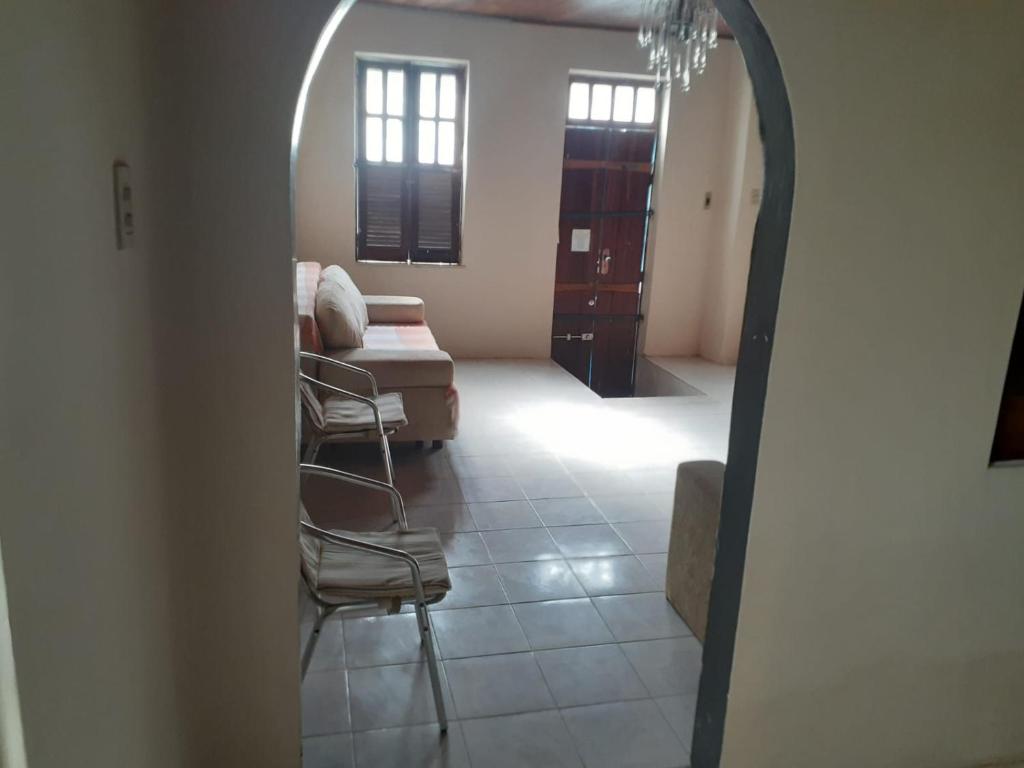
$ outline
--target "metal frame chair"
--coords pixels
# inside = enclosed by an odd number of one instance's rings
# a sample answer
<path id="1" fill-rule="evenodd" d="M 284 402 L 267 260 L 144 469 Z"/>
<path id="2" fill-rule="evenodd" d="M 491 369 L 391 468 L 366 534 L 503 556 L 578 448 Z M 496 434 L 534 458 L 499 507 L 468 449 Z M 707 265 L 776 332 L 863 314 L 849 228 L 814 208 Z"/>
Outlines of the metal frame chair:
<path id="1" fill-rule="evenodd" d="M 324 382 L 299 370 L 300 387 L 304 384 L 368 406 L 373 413 L 373 422 L 364 424 L 365 429 L 334 433 L 322 429 L 311 415 L 305 399 L 300 397 L 303 415 L 310 428 L 310 440 L 303 455 L 303 463 L 313 464 L 321 446 L 326 443 L 351 441 L 364 438 L 372 433 L 376 435 L 385 470 L 386 483 L 394 488 L 394 469 L 388 437 L 396 432 L 396 428 L 384 428 L 379 402 L 381 397 L 373 374 L 368 370 L 321 355 L 308 352 L 300 352 L 300 359 L 314 361 L 336 367 L 362 376 L 369 381 L 372 397 L 367 397 Z M 404 510 L 392 505 L 396 523 L 404 521 Z M 315 397 L 311 388 L 310 395 Z"/>
<path id="2" fill-rule="evenodd" d="M 419 562 L 407 551 L 361 540 L 355 536 L 322 529 L 305 521 L 300 521 L 300 534 L 307 534 L 327 543 L 403 561 L 409 566 L 415 596 L 410 600 L 405 597 L 399 598 L 402 604 L 413 602 L 422 643 L 426 652 L 426 658 L 439 725 L 442 733 L 446 733 L 448 725 L 436 655 L 432 638 L 433 634 L 427 606 L 442 600 L 446 593 L 426 598 Z M 317 617 L 310 637 L 302 654 L 301 673 L 304 678 L 310 664 L 323 624 L 327 617 L 336 612 L 363 611 L 380 607 L 380 601 L 360 599 L 339 600 L 323 594 L 306 581 L 310 593 L 317 606 Z M 401 494 L 392 485 L 358 475 L 327 467 L 304 463 L 299 466 L 300 474 L 321 476 L 388 493 L 400 512 L 400 532 L 409 531 Z"/>

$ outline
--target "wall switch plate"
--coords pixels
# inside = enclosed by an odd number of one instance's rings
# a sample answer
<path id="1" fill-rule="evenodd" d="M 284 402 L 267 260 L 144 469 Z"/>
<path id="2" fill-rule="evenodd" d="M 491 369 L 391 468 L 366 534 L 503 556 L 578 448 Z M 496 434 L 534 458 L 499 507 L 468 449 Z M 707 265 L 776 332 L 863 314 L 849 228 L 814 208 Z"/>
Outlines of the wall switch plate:
<path id="1" fill-rule="evenodd" d="M 120 162 L 115 162 L 114 169 L 115 205 L 117 244 L 118 251 L 132 248 L 134 239 L 134 218 L 130 169 L 127 164 Z"/>

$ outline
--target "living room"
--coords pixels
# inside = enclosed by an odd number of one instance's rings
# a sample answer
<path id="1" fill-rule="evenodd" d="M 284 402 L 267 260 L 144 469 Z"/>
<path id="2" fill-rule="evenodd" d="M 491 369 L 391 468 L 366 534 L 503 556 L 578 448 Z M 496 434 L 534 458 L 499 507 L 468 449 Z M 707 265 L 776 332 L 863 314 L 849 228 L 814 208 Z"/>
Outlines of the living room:
<path id="1" fill-rule="evenodd" d="M 369 371 L 384 397 L 402 396 L 403 420 L 390 434 L 390 459 L 381 461 L 374 432 L 356 440 L 307 428 L 306 462 L 395 483 L 411 528 L 436 528 L 449 568 L 451 590 L 430 612 L 451 724 L 440 741 L 428 670 L 412 615 L 329 617 L 320 628 L 312 602 L 304 603 L 303 644 L 318 631 L 303 687 L 306 765 L 343 765 L 343 754 L 363 765 L 457 764 L 463 755 L 483 766 L 498 744 L 528 743 L 527 732 L 545 733 L 517 758 L 525 766 L 583 759 L 613 723 L 629 722 L 628 737 L 598 750 L 671 766 L 691 747 L 702 644 L 664 597 L 677 468 L 684 462 L 715 462 L 710 483 L 721 485 L 753 228 L 760 201 L 763 162 L 752 91 L 741 53 L 726 29 L 688 89 L 657 86 L 628 18 L 615 30 L 593 28 L 599 17 L 558 25 L 379 4 L 356 4 L 327 43 L 304 98 L 295 173 L 296 260 L 301 348 Z M 358 534 L 394 527 L 393 500 L 378 488 L 339 484 L 336 477 L 305 477 L 302 498 L 316 526 Z M 368 396 L 365 378 L 322 361 L 305 360 L 303 370 L 327 385 Z M 704 542 L 702 617 L 686 616 L 703 639 L 714 540 Z M 325 388 L 307 392 L 307 417 L 338 398 Z"/>
<path id="2" fill-rule="evenodd" d="M 298 528 L 299 473 L 294 188 L 302 101 L 333 32 L 341 34 L 352 0 L 177 2 L 13 0 L 0 28 L 3 148 L 4 314 L 0 447 L 0 762 L 13 768 L 230 766 L 296 768 L 303 760 Z M 1021 608 L 1024 478 L 1024 263 L 1019 256 L 1024 104 L 1020 99 L 1024 7 L 1018 1 L 893 3 L 718 0 L 717 6 L 743 52 L 757 105 L 766 170 L 753 245 L 731 410 L 707 418 L 730 424 L 720 523 L 690 760 L 694 768 L 925 768 L 1019 765 L 1024 754 L 1024 612 Z M 395 478 L 430 490 L 430 473 L 410 471 L 402 453 L 443 463 L 435 492 L 462 491 L 455 466 L 517 489 L 543 524 L 525 486 L 540 486 L 544 467 L 509 462 L 540 439 L 558 451 L 558 468 L 591 499 L 569 465 L 592 458 L 637 462 L 655 443 L 625 440 L 649 398 L 604 397 L 544 354 L 537 361 L 560 377 L 555 388 L 502 359 L 474 374 L 457 353 L 452 367 L 461 402 L 460 435 L 438 450 L 395 444 Z M 514 714 L 462 719 L 448 677 L 449 763 L 466 765 L 473 744 L 492 744 L 486 766 L 535 743 L 576 766 L 584 760 L 575 732 L 592 734 L 595 746 L 630 742 L 628 729 L 586 730 L 586 708 L 642 709 L 664 743 L 684 745 L 663 708 L 674 693 L 653 694 L 630 655 L 607 668 L 640 677 L 643 698 L 559 708 L 551 659 L 567 650 L 685 639 L 681 636 L 465 657 L 438 659 L 457 670 L 463 703 L 476 659 L 533 654 L 546 694 L 532 671 L 512 693 L 534 690 L 543 702 L 526 714 L 537 726 L 510 744 L 479 729 Z M 335 742 L 326 764 L 373 759 L 395 743 L 341 721 L 368 702 L 335 685 L 322 711 L 335 720 L 305 744 Z M 414 677 L 386 698 L 422 714 L 413 748 L 442 743 L 435 705 Z M 422 288 L 362 285 L 368 295 L 419 296 L 440 349 L 450 345 L 441 318 L 451 310 Z M 572 560 L 636 557 L 648 577 L 657 553 L 569 558 L 547 533 L 585 597 L 603 623 L 610 595 L 589 596 Z M 498 417 L 521 392 L 543 390 L 564 403 Z M 533 602 L 498 605 L 529 641 L 545 623 L 516 610 Z M 315 651 L 316 667 L 347 652 L 344 627 Z M 545 8 L 636 6 L 628 0 L 552 0 Z M 667 429 L 656 443 L 677 446 L 681 414 L 651 419 Z M 382 265 L 378 270 L 466 273 L 468 266 Z M 723 40 L 687 96 L 718 75 Z M 492 567 L 508 600 L 508 563 L 467 564 L 449 569 Z M 311 506 L 343 495 L 317 476 Z M 323 460 L 358 469 L 336 446 L 325 446 Z M 423 649 L 415 627 L 387 637 Z M 574 709 L 568 739 L 550 714 Z M 363 666 L 355 653 L 354 683 L 388 666 Z M 368 442 L 362 466 L 380 472 L 377 448 Z M 605 437 L 598 426 L 621 407 L 628 409 Z M 455 447 L 473 434 L 478 463 Z M 557 120 L 563 150 L 569 103 Z M 672 217 L 659 205 L 652 227 Z M 338 99 L 350 105 L 355 77 Z M 712 395 L 689 371 L 682 379 Z"/>

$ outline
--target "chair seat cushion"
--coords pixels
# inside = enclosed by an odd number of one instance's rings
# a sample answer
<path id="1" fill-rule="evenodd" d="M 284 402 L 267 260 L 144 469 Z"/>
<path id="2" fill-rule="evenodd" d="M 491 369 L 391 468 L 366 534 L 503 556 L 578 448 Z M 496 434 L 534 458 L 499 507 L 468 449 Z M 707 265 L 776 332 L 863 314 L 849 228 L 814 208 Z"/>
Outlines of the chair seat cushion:
<path id="1" fill-rule="evenodd" d="M 329 434 L 361 433 L 375 430 L 376 424 L 373 412 L 369 405 L 337 395 L 332 395 L 323 402 L 322 407 L 324 431 Z M 401 393 L 385 393 L 376 399 L 385 430 L 395 430 L 407 425 Z"/>
<path id="2" fill-rule="evenodd" d="M 405 561 L 320 540 L 319 555 L 315 570 L 315 589 L 325 601 L 339 601 L 367 599 L 380 600 L 411 600 L 415 598 L 415 590 L 410 568 Z M 451 586 L 446 560 L 437 531 L 433 527 L 403 531 L 367 532 L 331 531 L 339 535 L 404 551 L 415 557 L 419 564 L 425 597 L 429 599 L 448 592 Z"/>

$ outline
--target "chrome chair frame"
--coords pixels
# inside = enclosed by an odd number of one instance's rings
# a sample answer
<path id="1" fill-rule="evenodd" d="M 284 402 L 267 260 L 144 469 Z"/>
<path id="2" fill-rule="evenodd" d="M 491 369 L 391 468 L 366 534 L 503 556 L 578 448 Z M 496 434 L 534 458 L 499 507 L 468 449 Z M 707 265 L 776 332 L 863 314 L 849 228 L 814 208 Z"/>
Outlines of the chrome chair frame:
<path id="1" fill-rule="evenodd" d="M 299 370 L 299 380 L 311 386 L 366 405 L 370 407 L 374 416 L 375 430 L 385 470 L 386 483 L 394 487 L 394 470 L 388 437 L 397 431 L 393 429 L 385 429 L 376 399 L 380 397 L 375 377 L 370 371 L 318 354 L 307 352 L 300 352 L 300 359 L 323 363 L 364 376 L 369 382 L 373 397 L 367 397 L 324 382 Z M 306 405 L 302 403 L 302 412 L 310 428 L 310 441 L 303 455 L 302 463 L 313 464 L 320 448 L 324 443 L 335 442 L 348 442 L 371 431 L 331 434 L 318 428 L 306 411 Z M 400 514 L 404 517 L 404 510 L 393 505 L 393 514 L 397 523 Z"/>
<path id="2" fill-rule="evenodd" d="M 447 733 L 448 724 L 437 660 L 433 640 L 433 634 L 427 606 L 443 599 L 443 593 L 428 600 L 425 596 L 419 564 L 414 556 L 403 550 L 380 545 L 332 532 L 300 520 L 300 529 L 324 541 L 352 549 L 364 551 L 404 561 L 410 569 L 415 595 L 413 601 L 422 645 L 424 646 L 435 706 L 441 731 Z M 332 613 L 362 611 L 379 608 L 379 602 L 368 600 L 336 603 L 323 599 L 318 592 L 306 584 L 317 607 L 317 615 L 312 632 L 302 653 L 301 674 L 304 679 L 310 663 L 324 622 Z M 401 512 L 400 530 L 408 530 L 401 494 L 391 485 L 333 468 L 304 463 L 299 466 L 300 474 L 317 475 L 355 484 L 389 493 Z"/>

